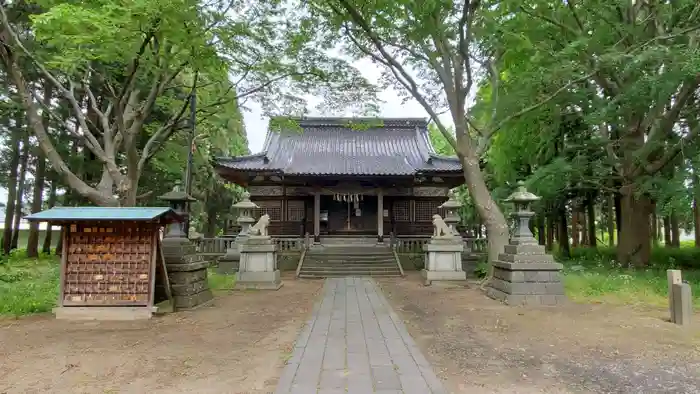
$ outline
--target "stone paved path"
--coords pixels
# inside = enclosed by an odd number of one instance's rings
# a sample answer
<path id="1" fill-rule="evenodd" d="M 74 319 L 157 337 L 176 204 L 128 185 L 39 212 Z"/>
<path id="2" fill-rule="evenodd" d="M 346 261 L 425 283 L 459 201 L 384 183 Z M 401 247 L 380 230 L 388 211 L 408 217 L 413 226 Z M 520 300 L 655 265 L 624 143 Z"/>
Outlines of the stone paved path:
<path id="1" fill-rule="evenodd" d="M 298 337 L 293 354 L 286 367 L 278 384 L 276 394 L 341 394 L 401 393 L 408 394 L 442 394 L 446 392 L 427 361 L 411 338 L 402 322 L 393 311 L 373 280 L 369 278 L 350 278 L 326 278 L 323 298 L 314 311 L 314 315 Z"/>

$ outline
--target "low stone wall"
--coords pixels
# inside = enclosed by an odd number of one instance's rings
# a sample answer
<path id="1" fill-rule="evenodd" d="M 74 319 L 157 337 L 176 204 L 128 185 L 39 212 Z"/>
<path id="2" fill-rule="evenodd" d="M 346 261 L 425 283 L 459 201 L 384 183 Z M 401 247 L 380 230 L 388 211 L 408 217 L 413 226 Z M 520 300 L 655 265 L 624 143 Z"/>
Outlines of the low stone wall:
<path id="1" fill-rule="evenodd" d="M 398 254 L 399 260 L 400 260 L 404 271 L 419 271 L 424 268 L 425 258 L 425 253 L 404 253 Z M 478 257 L 470 253 L 464 253 L 462 256 L 462 266 L 468 277 L 474 276 L 474 274 L 478 261 Z"/>
<path id="2" fill-rule="evenodd" d="M 294 253 L 286 252 L 277 254 L 277 263 L 279 271 L 295 271 L 297 267 L 301 253 Z M 233 273 L 238 271 L 239 264 L 239 260 L 229 260 L 231 261 L 219 262 L 213 262 L 212 267 L 215 268 L 218 273 L 225 274 Z"/>

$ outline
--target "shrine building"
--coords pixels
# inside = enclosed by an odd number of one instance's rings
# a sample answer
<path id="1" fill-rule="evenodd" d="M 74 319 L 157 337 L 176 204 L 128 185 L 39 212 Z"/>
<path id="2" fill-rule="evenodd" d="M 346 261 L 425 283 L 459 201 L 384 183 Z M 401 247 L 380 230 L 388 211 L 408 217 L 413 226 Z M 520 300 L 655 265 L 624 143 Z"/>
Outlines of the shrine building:
<path id="1" fill-rule="evenodd" d="M 252 155 L 218 158 L 215 165 L 218 174 L 224 179 L 247 189 L 251 195 L 251 200 L 260 206 L 258 216 L 266 212 L 271 218 L 269 233 L 273 236 L 302 236 L 309 232 L 317 243 L 327 237 L 376 237 L 380 242 L 391 234 L 399 236 L 421 236 L 433 234 L 432 216 L 439 212 L 438 206 L 446 201 L 448 190 L 464 183 L 461 164 L 457 158 L 438 155 L 430 142 L 427 120 L 419 118 L 333 118 L 316 117 L 289 118 L 272 118 L 263 151 Z"/>

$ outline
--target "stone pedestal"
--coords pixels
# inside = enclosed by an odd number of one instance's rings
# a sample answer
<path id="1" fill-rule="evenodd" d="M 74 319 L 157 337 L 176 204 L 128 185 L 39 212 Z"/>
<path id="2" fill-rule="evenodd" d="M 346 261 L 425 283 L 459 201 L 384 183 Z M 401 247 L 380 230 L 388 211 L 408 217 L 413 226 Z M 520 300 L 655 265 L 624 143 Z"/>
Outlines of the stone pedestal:
<path id="1" fill-rule="evenodd" d="M 280 272 L 277 266 L 277 261 L 276 246 L 269 236 L 255 236 L 251 235 L 240 247 L 240 262 L 239 269 L 236 275 L 235 289 L 259 289 L 278 290 L 282 285 Z"/>
<path id="2" fill-rule="evenodd" d="M 512 242 L 505 247 L 505 252 L 499 256 L 499 261 L 493 262 L 494 272 L 494 277 L 489 283 L 485 293 L 490 297 L 499 300 L 509 305 L 556 305 L 564 303 L 566 299 L 561 276 L 562 264 L 556 263 L 551 255 L 545 254 L 544 246 L 535 244 L 518 245 L 517 243 Z"/>
<path id="3" fill-rule="evenodd" d="M 462 253 L 464 250 L 464 246 L 460 237 L 444 237 L 446 238 L 433 237 L 430 242 L 424 245 L 423 249 L 426 255 L 425 266 L 421 273 L 425 284 L 429 285 L 434 281 L 447 281 L 466 280 L 466 274 L 463 270 L 462 265 Z"/>
<path id="4" fill-rule="evenodd" d="M 163 253 L 176 309 L 189 309 L 204 303 L 214 298 L 209 288 L 207 270 L 211 262 L 204 260 L 204 257 L 196 254 L 195 245 L 185 238 L 166 238 L 162 240 Z"/>

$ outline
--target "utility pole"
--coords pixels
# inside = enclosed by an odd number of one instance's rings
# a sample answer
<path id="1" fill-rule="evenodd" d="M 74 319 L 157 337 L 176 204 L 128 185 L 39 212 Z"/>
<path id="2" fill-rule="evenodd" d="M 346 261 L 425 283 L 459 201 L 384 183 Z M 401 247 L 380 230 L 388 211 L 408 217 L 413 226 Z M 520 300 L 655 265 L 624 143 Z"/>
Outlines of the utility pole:
<path id="1" fill-rule="evenodd" d="M 194 155 L 196 132 L 196 85 L 195 85 L 190 96 L 190 125 L 189 146 L 185 177 L 185 193 L 189 196 L 191 195 L 192 187 L 193 153 Z M 188 219 L 185 224 L 184 233 L 189 236 L 190 219 Z M 186 206 L 188 218 L 191 210 L 190 207 L 191 203 L 187 203 Z"/>

